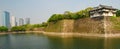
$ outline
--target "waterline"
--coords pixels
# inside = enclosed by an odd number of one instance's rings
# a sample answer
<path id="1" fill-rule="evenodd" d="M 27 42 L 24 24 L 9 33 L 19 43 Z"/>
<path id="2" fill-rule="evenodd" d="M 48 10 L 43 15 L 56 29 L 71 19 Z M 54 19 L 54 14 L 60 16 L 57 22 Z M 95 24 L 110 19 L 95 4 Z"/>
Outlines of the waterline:
<path id="1" fill-rule="evenodd" d="M 100 34 L 88 33 L 60 33 L 48 32 L 46 32 L 42 34 L 53 36 L 68 37 L 98 37 L 111 38 L 115 38 L 118 37 L 116 38 L 120 37 L 120 33 L 114 34 Z"/>
<path id="2" fill-rule="evenodd" d="M 80 33 L 66 32 L 51 32 L 37 31 L 28 31 L 24 32 L 16 32 L 4 33 L 0 33 L 0 35 L 9 34 L 31 34 L 29 33 L 38 34 L 42 34 L 50 36 L 53 36 L 64 37 L 62 38 L 67 37 L 97 37 L 110 38 L 120 38 L 120 33 L 112 34 L 113 33 L 107 34 L 106 33 L 104 34 L 91 33 Z"/>

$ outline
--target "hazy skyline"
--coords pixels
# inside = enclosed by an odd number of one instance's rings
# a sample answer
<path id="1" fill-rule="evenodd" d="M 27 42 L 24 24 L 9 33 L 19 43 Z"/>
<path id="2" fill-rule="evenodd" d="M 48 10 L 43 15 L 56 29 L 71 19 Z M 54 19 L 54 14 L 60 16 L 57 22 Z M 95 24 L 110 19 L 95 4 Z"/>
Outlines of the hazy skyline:
<path id="1" fill-rule="evenodd" d="M 89 7 L 94 7 L 100 5 L 98 4 L 113 6 L 115 8 L 120 9 L 120 0 L 0 0 L 0 11 L 6 11 L 10 12 L 11 16 L 14 16 L 18 18 L 25 18 L 29 17 L 31 19 L 31 23 L 34 24 L 44 22 L 46 22 L 51 15 L 57 13 L 55 14 L 64 13 L 66 11 L 76 12 L 86 8 Z"/>

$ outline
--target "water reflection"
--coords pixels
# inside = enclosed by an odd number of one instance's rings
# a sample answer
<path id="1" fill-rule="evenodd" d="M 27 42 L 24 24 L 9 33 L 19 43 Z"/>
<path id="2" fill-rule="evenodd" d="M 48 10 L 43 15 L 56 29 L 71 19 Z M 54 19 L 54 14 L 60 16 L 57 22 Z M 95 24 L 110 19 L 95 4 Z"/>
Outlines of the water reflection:
<path id="1" fill-rule="evenodd" d="M 73 42 L 74 39 L 72 38 L 63 38 L 62 41 L 63 45 L 63 49 L 74 49 L 73 45 L 74 43 L 73 44 L 74 40 Z"/>
<path id="2" fill-rule="evenodd" d="M 0 49 L 4 49 L 11 48 L 10 42 L 11 44 L 10 39 L 9 37 L 5 37 L 9 35 L 1 35 L 0 38 L 1 39 L 3 40 L 0 40 Z"/>
<path id="3" fill-rule="evenodd" d="M 3 39 L 1 36 L 0 41 L 4 41 L 2 42 L 0 42 L 0 46 L 1 44 L 0 49 L 4 48 L 2 49 L 48 49 L 49 45 L 49 39 L 48 41 L 47 37 L 41 35 L 39 36 L 31 34 L 26 35 L 28 34 L 24 35 L 26 34 L 13 34 L 15 35 L 10 34 L 8 35 L 3 37 Z M 4 39 L 5 38 L 7 39 Z"/>
<path id="4" fill-rule="evenodd" d="M 80 49 L 104 49 L 104 45 L 103 42 L 104 44 L 104 39 L 102 38 L 81 38 L 77 39 L 77 38 L 74 40 L 78 42 L 75 42 L 74 46 Z"/>
<path id="5" fill-rule="evenodd" d="M 11 34 L 7 35 L 4 35 L 0 36 L 0 49 L 119 49 L 120 47 L 120 38 L 91 38 L 77 37 L 64 38 L 58 37 L 47 36 L 43 35 L 35 34 Z"/>
<path id="6" fill-rule="evenodd" d="M 105 41 L 104 45 L 105 43 L 105 49 L 120 49 L 120 38 L 106 38 Z"/>
<path id="7" fill-rule="evenodd" d="M 97 39 L 99 38 L 85 38 L 77 37 L 67 38 L 63 38 L 55 37 L 57 38 L 53 37 L 49 37 L 49 41 L 51 41 L 50 44 L 51 46 L 52 44 L 51 48 L 52 47 L 51 49 L 54 49 L 52 48 L 57 49 L 104 49 L 104 39 L 102 38 Z"/>

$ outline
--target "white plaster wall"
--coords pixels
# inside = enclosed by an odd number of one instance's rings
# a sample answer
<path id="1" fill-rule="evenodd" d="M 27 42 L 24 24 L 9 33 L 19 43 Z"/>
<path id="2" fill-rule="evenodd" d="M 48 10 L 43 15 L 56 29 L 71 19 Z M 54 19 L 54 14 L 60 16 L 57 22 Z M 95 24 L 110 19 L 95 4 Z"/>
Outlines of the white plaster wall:
<path id="1" fill-rule="evenodd" d="M 114 13 L 110 12 L 109 11 L 108 16 L 113 16 L 113 14 Z"/>
<path id="2" fill-rule="evenodd" d="M 108 14 L 106 13 L 101 14 L 104 16 L 108 16 Z"/>

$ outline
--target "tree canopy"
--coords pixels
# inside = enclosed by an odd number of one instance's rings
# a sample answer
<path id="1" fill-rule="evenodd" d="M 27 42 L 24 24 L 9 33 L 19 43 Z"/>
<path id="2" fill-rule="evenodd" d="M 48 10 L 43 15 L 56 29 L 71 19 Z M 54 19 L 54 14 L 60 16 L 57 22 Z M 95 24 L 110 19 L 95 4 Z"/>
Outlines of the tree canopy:
<path id="1" fill-rule="evenodd" d="M 32 24 L 34 25 L 28 24 L 20 26 L 15 26 L 11 28 L 11 31 L 31 31 L 35 29 L 33 28 L 43 28 L 47 26 L 47 23 L 44 22 L 40 24 Z"/>
<path id="2" fill-rule="evenodd" d="M 89 11 L 93 9 L 94 8 L 89 7 L 85 9 L 77 12 L 73 13 L 69 11 L 65 11 L 64 14 L 53 14 L 48 20 L 48 22 L 56 22 L 63 19 L 77 19 L 82 18 L 89 17 Z"/>
<path id="3" fill-rule="evenodd" d="M 116 16 L 119 17 L 120 17 L 120 10 L 119 10 L 116 12 Z"/>
<path id="4" fill-rule="evenodd" d="M 8 28 L 4 26 L 0 26 L 0 32 L 4 32 L 8 31 Z"/>

